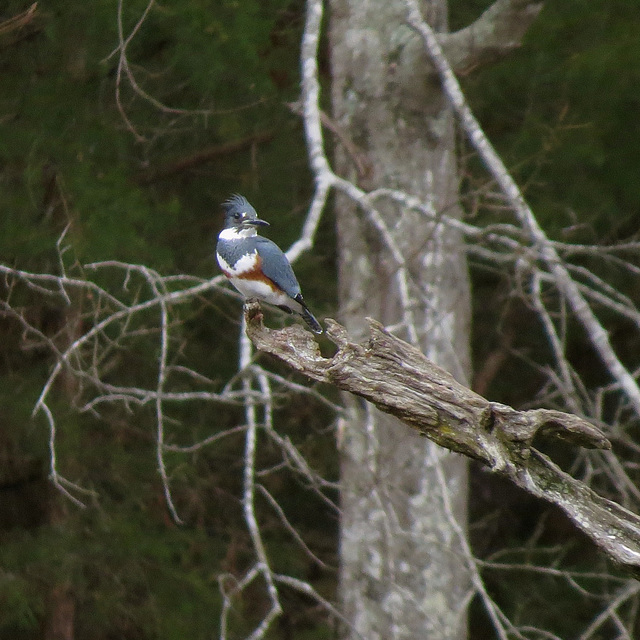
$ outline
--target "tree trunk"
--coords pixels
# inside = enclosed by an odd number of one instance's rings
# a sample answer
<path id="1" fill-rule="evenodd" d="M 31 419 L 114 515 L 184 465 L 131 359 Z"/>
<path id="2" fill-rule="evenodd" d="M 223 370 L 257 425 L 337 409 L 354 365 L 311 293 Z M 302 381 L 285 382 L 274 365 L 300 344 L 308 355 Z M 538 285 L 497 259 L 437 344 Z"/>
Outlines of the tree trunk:
<path id="1" fill-rule="evenodd" d="M 75 604 L 75 600 L 72 594 L 70 585 L 66 584 L 58 584 L 49 592 L 48 603 L 48 612 L 44 632 L 44 640 L 74 640 Z"/>
<path id="2" fill-rule="evenodd" d="M 357 398 L 347 397 L 348 417 L 341 429 L 342 512 L 340 593 L 344 611 L 353 626 L 346 636 L 374 639 L 425 638 L 432 640 L 458 640 L 466 637 L 466 607 L 471 583 L 459 536 L 465 530 L 467 491 L 467 463 L 462 457 L 444 451 Z M 338 145 L 335 156 L 337 173 L 369 191 L 381 187 L 403 190 L 451 217 L 458 215 L 458 182 L 452 114 L 437 84 L 429 79 L 426 57 L 417 65 L 405 57 L 418 49 L 405 46 L 416 37 L 406 25 L 406 10 L 402 0 L 332 0 L 330 31 L 333 117 L 338 128 L 364 155 L 365 163 L 353 163 L 353 155 Z M 469 281 L 460 237 L 423 216 L 380 197 L 374 204 L 390 234 L 385 239 L 364 214 L 343 197 L 337 197 L 340 315 L 350 334 L 359 339 L 367 334 L 366 316 L 372 316 L 419 345 L 426 355 L 465 383 L 469 377 Z M 447 27 L 446 2 L 430 0 L 426 14 L 437 31 Z M 398 274 L 400 268 L 405 270 L 410 306 L 406 304 Z M 389 238 L 405 259 L 403 266 L 394 257 Z"/>

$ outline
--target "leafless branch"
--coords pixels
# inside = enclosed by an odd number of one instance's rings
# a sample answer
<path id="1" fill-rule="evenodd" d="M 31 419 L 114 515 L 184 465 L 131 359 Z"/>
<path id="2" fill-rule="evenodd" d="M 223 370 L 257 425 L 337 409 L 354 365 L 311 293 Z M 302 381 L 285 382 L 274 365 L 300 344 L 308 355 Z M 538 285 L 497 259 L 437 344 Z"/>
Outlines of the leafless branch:
<path id="1" fill-rule="evenodd" d="M 523 38 L 543 7 L 543 3 L 535 0 L 497 0 L 476 20 L 461 30 L 448 34 L 439 34 L 438 39 L 453 69 L 459 73 L 464 74 L 504 56 L 520 46 Z"/>
<path id="2" fill-rule="evenodd" d="M 28 27 L 32 27 L 35 19 L 40 15 L 38 9 L 38 2 L 34 2 L 29 8 L 24 11 L 1 22 L 0 23 L 0 38 L 9 34 L 14 34 L 13 42 L 15 40 L 15 33 L 24 31 Z"/>
<path id="3" fill-rule="evenodd" d="M 246 305 L 247 331 L 256 347 L 278 357 L 296 370 L 318 381 L 326 382 L 367 399 L 383 411 L 394 415 L 438 444 L 478 460 L 493 471 L 505 476 L 521 488 L 560 507 L 603 551 L 634 574 L 640 577 L 640 517 L 599 496 L 588 487 L 565 473 L 531 445 L 538 433 L 555 436 L 579 446 L 607 449 L 611 446 L 602 432 L 589 422 L 572 415 L 543 409 L 521 412 L 484 399 L 457 382 L 447 373 L 428 361 L 420 351 L 388 333 L 377 322 L 370 320 L 370 337 L 366 344 L 359 345 L 349 342 L 345 329 L 331 320 L 327 320 L 327 334 L 339 349 L 332 358 L 323 358 L 310 334 L 298 326 L 276 331 L 264 328 L 259 304 Z"/>
<path id="4" fill-rule="evenodd" d="M 250 148 L 254 145 L 266 143 L 273 139 L 274 135 L 273 131 L 263 131 L 240 139 L 215 145 L 204 149 L 166 165 L 141 172 L 136 177 L 137 182 L 142 185 L 147 185 L 201 165 L 217 158 Z"/>
<path id="5" fill-rule="evenodd" d="M 607 333 L 586 300 L 557 251 L 540 226 L 518 187 L 484 133 L 468 105 L 457 80 L 432 29 L 422 17 L 416 0 L 406 0 L 409 25 L 421 36 L 426 50 L 440 77 L 445 94 L 456 113 L 463 129 L 508 201 L 523 229 L 529 236 L 530 241 L 546 264 L 558 290 L 566 299 L 572 311 L 587 333 L 594 348 L 611 375 L 621 386 L 635 410 L 636 415 L 640 417 L 640 389 L 634 378 L 622 363 L 612 347 Z"/>

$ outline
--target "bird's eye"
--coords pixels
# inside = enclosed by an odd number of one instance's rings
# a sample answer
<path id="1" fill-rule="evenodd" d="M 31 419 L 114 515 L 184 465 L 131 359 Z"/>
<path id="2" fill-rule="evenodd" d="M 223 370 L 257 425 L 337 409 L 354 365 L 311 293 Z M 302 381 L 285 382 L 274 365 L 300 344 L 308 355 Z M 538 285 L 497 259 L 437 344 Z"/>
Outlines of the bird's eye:
<path id="1" fill-rule="evenodd" d="M 233 214 L 233 218 L 236 220 L 239 220 L 241 218 L 242 214 L 240 212 L 236 212 Z"/>

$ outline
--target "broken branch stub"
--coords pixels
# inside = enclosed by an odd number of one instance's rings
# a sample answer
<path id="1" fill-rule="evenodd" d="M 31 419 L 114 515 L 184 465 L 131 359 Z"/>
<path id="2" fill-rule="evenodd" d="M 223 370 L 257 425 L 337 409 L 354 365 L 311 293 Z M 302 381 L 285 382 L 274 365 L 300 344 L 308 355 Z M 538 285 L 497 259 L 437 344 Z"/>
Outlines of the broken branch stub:
<path id="1" fill-rule="evenodd" d="M 297 325 L 274 331 L 263 326 L 260 304 L 250 300 L 245 306 L 247 333 L 257 349 L 277 357 L 296 371 L 314 380 L 330 384 L 368 400 L 381 410 L 393 415 L 437 444 L 480 461 L 491 470 L 507 477 L 517 485 L 535 496 L 556 504 L 610 557 L 640 578 L 640 517 L 612 502 L 601 497 L 586 485 L 564 472 L 547 457 L 531 446 L 536 435 L 557 437 L 577 446 L 602 449 L 611 449 L 610 442 L 598 428 L 584 419 L 563 412 L 543 409 L 521 411 L 487 400 L 458 382 L 447 372 L 431 362 L 416 348 L 389 333 L 376 320 L 368 319 L 370 336 L 364 344 L 350 342 L 345 328 L 328 318 L 326 336 L 338 347 L 336 353 L 330 358 L 323 357 L 311 333 Z"/>

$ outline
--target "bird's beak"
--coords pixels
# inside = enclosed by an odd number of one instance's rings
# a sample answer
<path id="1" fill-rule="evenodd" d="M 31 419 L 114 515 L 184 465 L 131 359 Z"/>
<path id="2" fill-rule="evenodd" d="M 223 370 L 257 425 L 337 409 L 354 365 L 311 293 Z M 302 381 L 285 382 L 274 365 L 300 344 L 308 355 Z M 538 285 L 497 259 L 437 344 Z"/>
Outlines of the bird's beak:
<path id="1" fill-rule="evenodd" d="M 260 226 L 270 226 L 269 223 L 263 220 L 259 219 L 255 219 L 253 220 L 245 220 L 244 223 L 245 225 Z"/>

